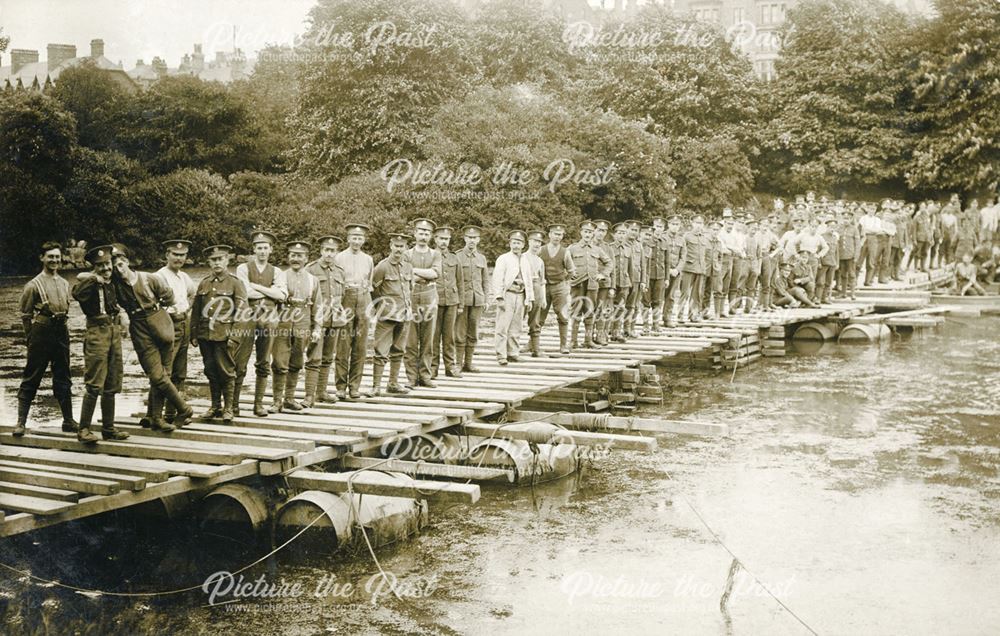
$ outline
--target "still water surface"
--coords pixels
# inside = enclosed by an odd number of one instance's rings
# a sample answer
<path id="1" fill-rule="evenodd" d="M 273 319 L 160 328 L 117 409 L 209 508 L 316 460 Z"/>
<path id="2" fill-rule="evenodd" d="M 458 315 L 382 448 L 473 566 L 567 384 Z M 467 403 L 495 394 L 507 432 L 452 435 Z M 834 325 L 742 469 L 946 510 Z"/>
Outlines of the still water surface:
<path id="1" fill-rule="evenodd" d="M 733 433 L 722 439 L 664 437 L 653 454 L 617 453 L 570 478 L 532 488 L 487 488 L 477 506 L 431 509 L 431 526 L 412 540 L 377 551 L 383 568 L 396 578 L 403 601 L 390 597 L 367 553 L 332 556 L 318 551 L 270 560 L 245 575 L 300 588 L 298 596 L 211 607 L 203 591 L 151 599 L 83 595 L 32 583 L 0 569 L 0 631 L 5 633 L 382 634 L 804 634 L 809 632 L 741 570 L 736 571 L 724 612 L 719 606 L 734 558 L 706 530 L 702 518 L 748 569 L 820 634 L 990 634 L 1000 626 L 1000 342 L 1000 318 L 951 320 L 931 336 L 895 339 L 882 347 L 815 347 L 738 371 L 736 376 L 693 370 L 663 370 L 668 396 L 665 406 L 645 409 L 644 415 L 729 423 Z M 236 538 L 152 522 L 124 512 L 0 543 L 0 560 L 65 583 L 106 590 L 162 590 L 200 584 L 210 572 L 235 569 L 262 554 Z M 13 419 L 22 345 L 16 308 L 19 280 L 0 288 L 0 418 Z M 52 419 L 58 414 L 45 387 L 35 418 Z M 79 395 L 82 366 L 79 338 L 74 337 L 74 392 Z M 130 401 L 136 407 L 141 380 L 132 379 Z"/>

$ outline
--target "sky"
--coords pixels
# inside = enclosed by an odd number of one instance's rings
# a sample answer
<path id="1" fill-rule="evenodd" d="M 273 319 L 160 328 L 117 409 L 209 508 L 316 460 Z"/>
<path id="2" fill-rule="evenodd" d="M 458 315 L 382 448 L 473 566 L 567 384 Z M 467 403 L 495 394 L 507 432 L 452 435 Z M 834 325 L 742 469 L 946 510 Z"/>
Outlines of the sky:
<path id="1" fill-rule="evenodd" d="M 177 67 L 184 53 L 192 52 L 194 43 L 202 43 L 206 60 L 214 59 L 216 51 L 231 51 L 233 47 L 233 29 L 235 25 L 237 45 L 250 57 L 267 43 L 292 43 L 293 36 L 305 30 L 305 18 L 316 0 L 0 0 L 0 26 L 10 39 L 8 50 L 2 54 L 2 66 L 10 65 L 10 48 L 38 49 L 41 61 L 47 60 L 46 47 L 48 43 L 75 44 L 79 55 L 89 55 L 91 39 L 100 38 L 105 41 L 105 56 L 113 62 L 122 61 L 126 70 L 133 67 L 140 57 L 148 64 L 157 54 L 171 67 Z"/>

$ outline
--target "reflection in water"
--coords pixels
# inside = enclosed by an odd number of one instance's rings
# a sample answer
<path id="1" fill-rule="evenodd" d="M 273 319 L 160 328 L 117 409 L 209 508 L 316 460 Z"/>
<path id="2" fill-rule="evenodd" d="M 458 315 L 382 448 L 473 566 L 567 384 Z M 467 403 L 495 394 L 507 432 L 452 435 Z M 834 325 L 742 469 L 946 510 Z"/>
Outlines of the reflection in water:
<path id="1" fill-rule="evenodd" d="M 691 508 L 674 503 L 683 496 L 761 581 L 821 634 L 989 633 L 1000 621 L 994 590 L 1000 570 L 1000 340 L 1000 318 L 984 318 L 946 326 L 927 338 L 896 337 L 880 346 L 841 347 L 828 343 L 803 351 L 796 342 L 786 358 L 769 358 L 732 376 L 696 370 L 663 370 L 668 400 L 643 415 L 726 422 L 733 431 L 724 440 L 663 436 L 654 454 L 617 453 L 569 478 L 528 488 L 486 487 L 477 506 L 431 507 L 431 526 L 410 541 L 378 550 L 382 567 L 402 582 L 423 576 L 435 583 L 426 597 L 372 597 L 363 590 L 377 570 L 365 553 L 331 554 L 318 545 L 298 560 L 271 559 L 247 574 L 301 583 L 308 591 L 329 580 L 356 588 L 350 595 L 308 595 L 293 606 L 252 602 L 212 609 L 201 591 L 160 598 L 96 598 L 31 583 L 7 572 L 0 573 L 0 616 L 5 632 L 160 633 L 339 633 L 362 634 L 574 633 L 803 634 L 803 628 L 742 572 L 732 573 L 733 558 L 712 540 Z M 260 551 L 191 525 L 165 524 L 122 512 L 2 542 L 0 562 L 16 564 L 40 576 L 107 590 L 167 589 L 201 583 L 209 573 L 249 563 Z M 3 383 L 0 416 L 11 418 L 22 347 L 17 337 L 16 290 L 0 290 Z M 57 417 L 49 397 L 35 412 L 39 418 Z M 74 379 L 82 377 L 79 335 L 76 331 Z M 128 383 L 136 409 L 141 381 L 133 377 Z M 197 355 L 190 373 L 201 374 Z"/>

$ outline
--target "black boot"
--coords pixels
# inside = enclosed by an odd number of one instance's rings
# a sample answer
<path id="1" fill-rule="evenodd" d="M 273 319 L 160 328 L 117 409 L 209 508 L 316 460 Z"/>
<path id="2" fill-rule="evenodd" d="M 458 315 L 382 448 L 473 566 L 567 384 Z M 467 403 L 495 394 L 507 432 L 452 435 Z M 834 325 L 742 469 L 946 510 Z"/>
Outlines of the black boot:
<path id="1" fill-rule="evenodd" d="M 206 419 L 212 419 L 221 417 L 223 412 L 222 399 L 222 389 L 213 382 L 210 381 L 211 407 L 201 416 Z"/>
<path id="2" fill-rule="evenodd" d="M 80 428 L 79 424 L 73 419 L 72 404 L 71 395 L 65 395 L 57 398 L 63 417 L 62 428 L 63 432 L 77 432 Z"/>
<path id="3" fill-rule="evenodd" d="M 176 428 L 174 425 L 165 423 L 160 416 L 154 416 L 150 424 L 150 430 L 168 433 L 173 432 Z M 152 391 L 153 398 L 150 405 L 152 413 L 157 414 L 161 413 L 163 397 L 160 391 Z"/>
<path id="4" fill-rule="evenodd" d="M 164 420 L 169 423 L 173 423 L 176 417 L 176 408 L 174 404 L 170 402 L 166 402 L 164 409 Z M 177 390 L 179 395 L 183 398 L 185 397 L 184 388 L 184 384 L 183 380 L 173 384 Z"/>
<path id="5" fill-rule="evenodd" d="M 235 380 L 229 377 L 225 382 L 222 392 L 223 402 L 223 406 L 221 416 L 224 424 L 232 426 L 234 418 L 235 390 Z"/>
<path id="6" fill-rule="evenodd" d="M 172 427 L 170 429 L 180 428 L 189 423 L 194 415 L 193 410 L 186 402 L 171 382 L 167 382 L 162 389 L 162 401 L 171 403 L 175 406 L 176 413 L 172 424 L 165 424 Z M 164 421 L 158 418 L 158 421 Z"/>
<path id="7" fill-rule="evenodd" d="M 90 430 L 92 420 L 97 404 L 97 396 L 92 394 L 89 391 L 84 394 L 81 407 L 80 420 L 77 433 L 78 440 L 84 443 L 97 443 L 97 438 Z M 64 425 L 64 431 L 67 431 Z"/>
<path id="8" fill-rule="evenodd" d="M 123 441 L 129 438 L 129 434 L 115 428 L 115 415 L 116 397 L 114 393 L 106 393 L 101 396 L 102 429 L 101 431 L 103 439 L 111 441 Z"/>
<path id="9" fill-rule="evenodd" d="M 266 417 L 268 414 L 268 409 L 263 406 L 263 401 L 267 383 L 267 376 L 257 376 L 255 384 L 254 407 L 253 411 L 255 416 L 262 417 Z"/>
<path id="10" fill-rule="evenodd" d="M 26 434 L 26 423 L 32 402 L 32 398 L 18 397 L 18 416 L 17 423 L 12 434 L 16 437 L 20 437 Z"/>

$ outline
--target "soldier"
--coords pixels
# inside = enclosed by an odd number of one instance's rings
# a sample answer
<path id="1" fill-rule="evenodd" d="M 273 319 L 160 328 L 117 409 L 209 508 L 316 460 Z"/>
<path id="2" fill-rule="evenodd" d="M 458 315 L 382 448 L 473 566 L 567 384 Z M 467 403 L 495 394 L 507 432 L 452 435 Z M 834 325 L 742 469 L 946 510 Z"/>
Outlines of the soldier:
<path id="1" fill-rule="evenodd" d="M 740 306 L 740 313 L 750 313 L 756 309 L 757 287 L 762 271 L 763 248 L 761 232 L 755 217 L 747 216 L 744 222 L 746 242 L 746 276 L 741 287 Z"/>
<path id="2" fill-rule="evenodd" d="M 540 342 L 540 334 L 543 323 L 541 319 L 542 311 L 546 301 L 546 277 L 544 261 L 539 255 L 542 250 L 542 245 L 545 240 L 545 234 L 540 230 L 528 232 L 528 240 L 529 248 L 527 256 L 532 268 L 532 276 L 530 284 L 533 290 L 535 301 L 528 312 L 529 340 L 529 349 L 532 357 L 542 357 Z"/>
<path id="3" fill-rule="evenodd" d="M 680 314 L 682 322 L 686 322 L 690 319 L 696 322 L 700 320 L 701 308 L 701 292 L 703 285 L 703 280 L 706 273 L 707 238 L 704 234 L 704 220 L 701 215 L 697 215 L 692 218 L 690 230 L 684 234 L 685 250 L 685 258 L 682 262 L 681 267 L 682 276 L 681 283 L 681 293 L 682 301 Z"/>
<path id="4" fill-rule="evenodd" d="M 62 264 L 62 253 L 60 245 L 55 242 L 45 242 L 38 255 L 44 269 L 24 286 L 20 301 L 22 322 L 27 343 L 27 357 L 18 394 L 18 410 L 17 423 L 13 432 L 13 436 L 23 436 L 26 431 L 26 423 L 30 408 L 47 368 L 51 363 L 53 378 L 53 392 L 63 414 L 62 430 L 66 432 L 78 432 L 78 425 L 73 419 L 72 409 L 69 352 L 69 332 L 66 324 L 69 307 L 70 290 L 68 282 L 59 275 L 58 271 Z"/>
<path id="5" fill-rule="evenodd" d="M 639 234 L 643 247 L 643 266 L 647 276 L 647 289 L 642 293 L 643 313 L 643 335 L 655 335 L 659 333 L 659 326 L 662 319 L 662 307 L 664 264 L 664 251 L 660 244 L 660 235 L 657 231 L 656 226 L 644 226 Z M 662 219 L 660 225 L 662 227 Z"/>
<path id="6" fill-rule="evenodd" d="M 251 352 L 255 353 L 255 365 L 254 416 L 266 417 L 268 412 L 263 403 L 268 378 L 270 371 L 273 341 L 281 305 L 287 299 L 287 288 L 283 271 L 268 262 L 277 239 L 271 232 L 259 231 L 252 234 L 253 255 L 251 260 L 236 267 L 236 277 L 242 281 L 246 289 L 251 320 L 240 327 L 241 337 L 235 357 L 236 365 L 236 386 L 234 394 L 234 407 L 238 414 L 240 394 L 246 373 Z"/>
<path id="7" fill-rule="evenodd" d="M 940 235 L 939 259 L 946 263 L 954 262 L 958 236 L 958 214 L 960 210 L 957 194 L 953 194 L 949 202 L 940 211 L 939 215 L 933 214 L 938 208 L 936 204 L 929 208 L 929 212 L 932 219 L 938 221 L 931 226 L 937 227 Z M 935 243 L 932 231 L 931 242 L 925 270 L 929 269 L 934 259 Z"/>
<path id="8" fill-rule="evenodd" d="M 837 285 L 840 296 L 856 299 L 856 293 L 857 271 L 856 262 L 861 250 L 861 239 L 857 223 L 852 214 L 842 214 L 838 228 L 838 254 L 839 258 L 838 281 Z"/>
<path id="9" fill-rule="evenodd" d="M 183 239 L 174 239 L 163 242 L 166 264 L 156 272 L 170 287 L 174 294 L 175 304 L 166 310 L 174 324 L 174 345 L 169 362 L 171 380 L 180 394 L 184 397 L 188 362 L 188 349 L 190 337 L 190 308 L 196 289 L 196 285 L 188 274 L 182 270 L 186 262 L 191 242 Z M 164 419 L 169 423 L 173 422 L 175 415 L 173 405 L 169 403 L 165 405 Z"/>
<path id="10" fill-rule="evenodd" d="M 725 267 L 723 256 L 724 250 L 720 236 L 722 225 L 718 220 L 713 219 L 709 224 L 708 232 L 703 236 L 705 260 L 705 274 L 703 280 L 704 289 L 701 298 L 708 297 L 708 310 L 701 316 L 709 320 L 717 320 L 719 310 L 724 306 L 728 293 L 725 287 Z"/>
<path id="11" fill-rule="evenodd" d="M 565 234 L 565 226 L 561 224 L 550 224 L 548 228 L 548 242 L 538 254 L 544 264 L 546 296 L 543 303 L 539 297 L 536 309 L 539 313 L 540 326 L 544 326 L 550 309 L 555 311 L 559 334 L 559 354 L 564 355 L 570 353 L 568 337 L 570 290 L 570 280 L 576 276 L 575 266 L 567 248 L 561 244 Z"/>
<path id="12" fill-rule="evenodd" d="M 191 344 L 199 348 L 203 359 L 205 374 L 209 382 L 211 406 L 204 416 L 209 419 L 221 417 L 224 424 L 229 425 L 233 424 L 236 394 L 236 364 L 234 355 L 241 337 L 237 332 L 239 314 L 247 312 L 247 293 L 244 284 L 226 269 L 233 249 L 227 245 L 215 245 L 204 249 L 203 253 L 211 271 L 197 286 L 191 313 Z"/>
<path id="13" fill-rule="evenodd" d="M 865 268 L 865 286 L 870 286 L 874 280 L 877 274 L 880 252 L 879 235 L 883 233 L 882 222 L 875 214 L 875 206 L 871 204 L 865 204 L 865 213 L 859 220 L 860 229 L 862 236 L 862 245 L 856 266 L 858 271 L 863 264 Z"/>
<path id="14" fill-rule="evenodd" d="M 722 316 L 728 316 L 735 307 L 731 307 L 739 289 L 738 282 L 741 272 L 741 263 L 745 255 L 745 240 L 742 234 L 737 230 L 732 209 L 726 207 L 723 211 L 722 229 L 718 233 L 721 245 L 722 263 L 722 305 L 718 312 Z"/>
<path id="15" fill-rule="evenodd" d="M 353 223 L 346 226 L 348 247 L 336 255 L 335 260 L 344 273 L 345 282 L 342 303 L 345 313 L 346 323 L 339 338 L 336 360 L 336 382 L 338 398 L 360 399 L 360 386 L 365 362 L 369 322 L 368 311 L 372 301 L 371 295 L 374 264 L 372 257 L 362 251 L 370 227 L 361 223 Z"/>
<path id="16" fill-rule="evenodd" d="M 757 238 L 761 252 L 761 268 L 759 306 L 763 311 L 768 312 L 775 308 L 772 302 L 772 290 L 778 267 L 779 257 L 778 238 L 773 229 L 774 217 L 769 217 L 760 222 L 760 231 Z"/>
<path id="17" fill-rule="evenodd" d="M 918 271 L 928 272 L 927 264 L 929 249 L 929 245 L 932 238 L 932 229 L 930 215 L 927 208 L 927 202 L 925 201 L 920 203 L 916 212 L 913 218 L 914 249 L 910 261 L 908 269 L 914 268 Z"/>
<path id="18" fill-rule="evenodd" d="M 593 341 L 595 346 L 602 347 L 608 344 L 614 289 L 612 285 L 612 277 L 614 265 L 614 255 L 610 243 L 605 239 L 610 229 L 610 222 L 603 220 L 595 220 L 594 225 L 592 244 L 597 250 L 598 266 L 597 276 L 598 286 L 596 298 L 596 305 L 593 309 L 596 313 L 596 320 Z"/>
<path id="19" fill-rule="evenodd" d="M 320 294 L 320 305 L 317 315 L 319 339 L 308 345 L 306 356 L 305 395 L 302 406 L 309 409 L 316 403 L 336 403 L 338 399 L 337 394 L 328 392 L 330 370 L 336 358 L 337 347 L 347 320 L 342 304 L 345 288 L 345 275 L 343 269 L 335 261 L 343 240 L 336 236 L 323 236 L 318 239 L 320 250 L 320 258 L 306 266 L 305 270 L 315 277 Z"/>
<path id="20" fill-rule="evenodd" d="M 407 346 L 404 359 L 409 386 L 437 387 L 432 378 L 432 368 L 434 337 L 437 314 L 437 282 L 442 272 L 442 262 L 441 253 L 429 246 L 436 225 L 428 219 L 423 218 L 415 220 L 413 234 L 416 244 L 404 253 L 404 258 L 411 264 L 413 272 L 412 319 L 409 323 L 410 332 L 407 339 Z"/>
<path id="21" fill-rule="evenodd" d="M 570 278 L 571 291 L 571 300 L 570 315 L 572 319 L 570 341 L 570 347 L 575 349 L 578 345 L 579 324 L 582 320 L 584 324 L 584 348 L 592 348 L 594 344 L 595 315 L 599 286 L 599 275 L 602 252 L 593 245 L 595 226 L 591 221 L 585 221 L 580 225 L 581 239 L 572 245 L 567 250 L 572 261 L 574 275 Z"/>
<path id="22" fill-rule="evenodd" d="M 288 299 L 283 303 L 273 345 L 272 366 L 273 377 L 272 386 L 273 401 L 269 413 L 288 412 L 300 412 L 305 409 L 294 397 L 300 371 L 304 365 L 307 345 L 320 342 L 321 328 L 318 318 L 318 313 L 322 303 L 318 281 L 304 269 L 309 256 L 310 244 L 304 241 L 292 241 L 287 243 L 289 269 L 284 272 Z"/>
<path id="23" fill-rule="evenodd" d="M 789 293 L 803 304 L 811 308 L 815 308 L 819 305 L 814 301 L 815 295 L 815 280 L 812 273 L 811 255 L 805 250 L 801 250 L 796 258 L 792 261 L 791 274 L 788 287 Z"/>
<path id="24" fill-rule="evenodd" d="M 831 294 L 837 269 L 840 263 L 839 246 L 839 235 L 836 228 L 830 223 L 831 219 L 825 216 L 820 225 L 821 235 L 828 247 L 827 251 L 820 257 L 817 278 L 817 285 L 816 298 L 819 303 L 828 304 L 832 302 Z"/>
<path id="25" fill-rule="evenodd" d="M 666 272 L 668 279 L 665 283 L 664 299 L 666 320 L 665 327 L 676 327 L 678 315 L 681 303 L 681 266 L 686 257 L 686 246 L 681 228 L 681 218 L 677 215 L 673 215 L 668 222 L 667 230 L 662 239 L 665 258 Z"/>
<path id="26" fill-rule="evenodd" d="M 522 328 L 525 312 L 531 312 L 534 299 L 534 290 L 532 284 L 534 274 L 531 262 L 523 251 L 526 244 L 526 234 L 519 230 L 514 230 L 508 234 L 510 250 L 498 257 L 494 267 L 492 287 L 497 307 L 495 334 L 495 349 L 498 363 L 502 366 L 519 361 L 519 338 Z"/>
<path id="27" fill-rule="evenodd" d="M 407 394 L 410 390 L 397 382 L 410 331 L 408 323 L 411 316 L 411 301 L 414 282 L 413 267 L 405 257 L 408 237 L 404 234 L 390 234 L 390 254 L 375 266 L 372 276 L 372 302 L 376 319 L 374 339 L 373 395 L 380 396 L 383 370 L 388 361 L 390 368 L 387 390 L 389 394 Z"/>
<path id="28" fill-rule="evenodd" d="M 92 272 L 80 274 L 72 292 L 86 317 L 86 332 L 84 338 L 85 369 L 84 374 L 85 390 L 80 413 L 78 440 L 85 443 L 95 443 L 98 438 L 91 432 L 91 422 L 100 396 L 103 439 L 119 441 L 128 439 L 128 434 L 115 428 L 115 409 L 116 395 L 122 389 L 123 363 L 120 316 L 114 288 L 111 283 L 112 265 L 112 245 L 103 245 L 87 251 L 85 259 L 92 265 Z"/>
<path id="29" fill-rule="evenodd" d="M 129 316 L 129 334 L 140 363 L 153 389 L 151 396 L 153 403 L 150 409 L 153 417 L 149 427 L 155 431 L 170 432 L 187 424 L 193 416 L 193 411 L 170 380 L 167 364 L 173 349 L 173 325 L 163 325 L 161 320 L 170 323 L 162 309 L 174 304 L 173 291 L 157 274 L 132 271 L 125 247 L 116 245 L 112 255 L 114 269 L 112 280 L 118 304 Z M 174 423 L 166 423 L 162 418 L 163 401 L 173 402 L 175 409 Z"/>
<path id="30" fill-rule="evenodd" d="M 623 334 L 631 339 L 637 336 L 637 323 L 640 307 L 640 301 L 648 285 L 648 272 L 644 267 L 644 250 L 640 237 L 642 224 L 635 220 L 626 223 L 627 233 L 626 244 L 630 249 L 630 257 L 629 262 L 631 269 L 629 277 L 632 283 L 626 303 L 627 310 L 624 325 Z"/>
<path id="31" fill-rule="evenodd" d="M 460 289 L 461 300 L 455 332 L 456 348 L 456 363 L 461 365 L 464 372 L 478 373 L 479 369 L 473 365 L 473 357 L 478 339 L 478 328 L 482 313 L 488 303 L 490 296 L 489 278 L 486 259 L 478 250 L 481 234 L 480 227 L 468 226 L 463 229 L 464 248 L 455 253 L 462 268 L 462 285 Z"/>
<path id="32" fill-rule="evenodd" d="M 440 363 L 443 357 L 445 374 L 449 377 L 462 377 L 461 367 L 463 361 L 456 357 L 455 329 L 461 302 L 461 291 L 464 287 L 464 270 L 458 256 L 449 250 L 452 228 L 445 226 L 438 226 L 434 233 L 435 246 L 441 255 L 442 267 L 441 276 L 437 283 L 437 315 L 433 345 L 433 360 L 431 377 L 436 379 Z"/>
<path id="33" fill-rule="evenodd" d="M 625 342 L 628 335 L 627 328 L 627 321 L 629 317 L 629 301 L 633 287 L 632 275 L 636 272 L 631 262 L 634 253 L 629 240 L 629 229 L 627 223 L 620 223 L 614 226 L 614 240 L 612 244 L 612 252 L 614 256 L 614 277 L 612 282 L 615 290 L 615 299 L 612 322 L 611 339 L 617 342 Z"/>

